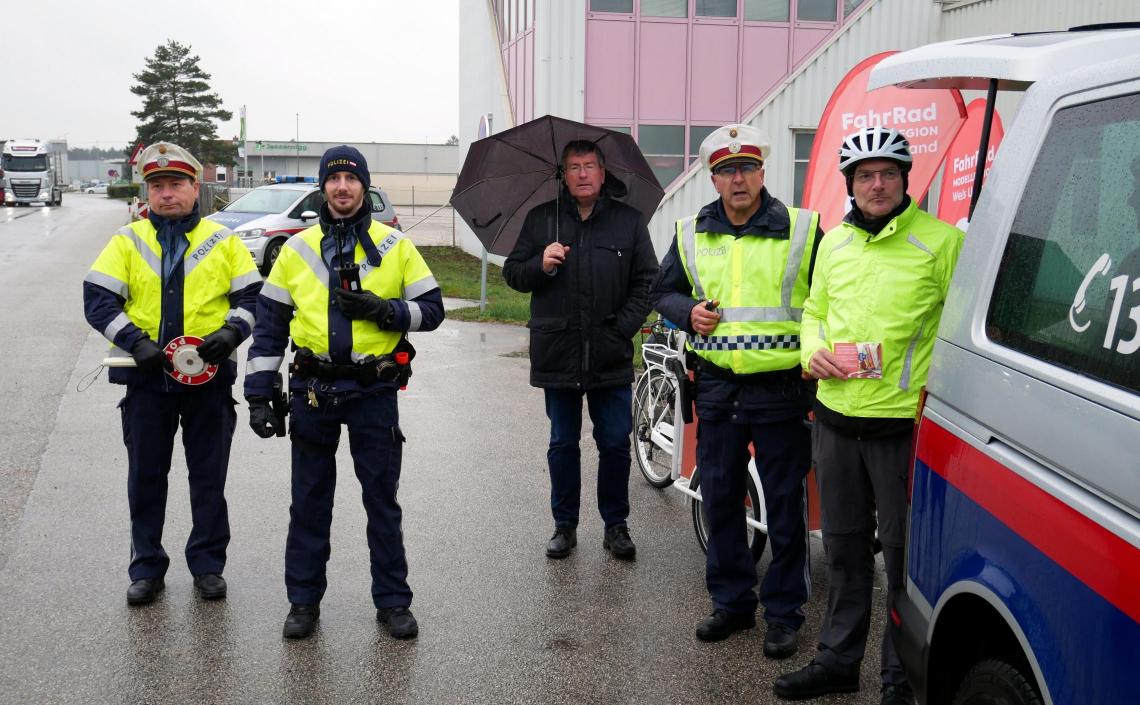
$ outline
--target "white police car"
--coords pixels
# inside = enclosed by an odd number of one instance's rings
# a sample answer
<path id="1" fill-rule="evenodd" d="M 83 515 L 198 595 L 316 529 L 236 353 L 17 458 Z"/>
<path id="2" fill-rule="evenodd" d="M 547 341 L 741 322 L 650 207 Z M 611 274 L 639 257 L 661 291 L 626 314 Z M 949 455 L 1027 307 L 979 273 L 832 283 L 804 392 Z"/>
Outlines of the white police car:
<path id="1" fill-rule="evenodd" d="M 224 225 L 234 231 L 250 251 L 256 264 L 263 273 L 268 273 L 286 239 L 316 223 L 318 213 L 324 197 L 313 177 L 305 177 L 310 180 L 276 183 L 256 188 L 206 218 Z M 366 195 L 373 219 L 394 228 L 400 229 L 397 215 L 387 195 L 373 186 Z"/>

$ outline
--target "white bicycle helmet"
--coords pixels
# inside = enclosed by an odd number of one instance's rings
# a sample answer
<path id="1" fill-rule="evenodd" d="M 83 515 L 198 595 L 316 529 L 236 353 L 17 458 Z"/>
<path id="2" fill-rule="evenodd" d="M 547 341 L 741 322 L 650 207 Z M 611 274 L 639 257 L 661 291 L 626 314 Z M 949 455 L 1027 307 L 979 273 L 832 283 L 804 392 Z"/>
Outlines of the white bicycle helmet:
<path id="1" fill-rule="evenodd" d="M 913 161 L 910 151 L 910 145 L 904 136 L 896 129 L 878 126 L 865 128 L 845 137 L 839 151 L 839 170 L 845 174 L 859 162 L 872 159 L 886 159 L 898 162 L 904 171 L 909 171 Z"/>

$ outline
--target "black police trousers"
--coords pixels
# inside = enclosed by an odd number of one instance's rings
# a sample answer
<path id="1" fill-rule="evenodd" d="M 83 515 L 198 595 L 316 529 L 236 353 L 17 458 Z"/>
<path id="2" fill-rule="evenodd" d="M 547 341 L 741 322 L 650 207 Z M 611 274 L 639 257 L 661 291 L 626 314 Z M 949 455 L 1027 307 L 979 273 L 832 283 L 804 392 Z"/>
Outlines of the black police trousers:
<path id="1" fill-rule="evenodd" d="M 180 424 L 187 465 L 192 519 L 192 528 L 185 547 L 186 560 L 192 575 L 223 572 L 230 535 L 227 505 L 224 494 L 231 443 L 237 419 L 229 384 L 208 383 L 200 387 L 173 393 L 131 386 L 119 404 L 128 459 L 127 487 L 131 521 L 131 550 L 129 576 L 132 581 L 163 576 L 169 565 L 169 558 L 162 545 L 169 475 L 176 432 Z"/>
<path id="2" fill-rule="evenodd" d="M 756 608 L 757 569 L 747 544 L 744 500 L 747 494 L 747 477 L 751 442 L 767 512 L 768 540 L 773 556 L 760 586 L 759 602 L 764 605 L 764 619 L 769 623 L 781 623 L 798 631 L 805 618 L 802 607 L 810 597 L 809 547 L 806 523 L 806 479 L 811 463 L 809 432 L 798 417 L 762 424 L 746 424 L 702 419 L 698 426 L 697 455 L 701 492 L 709 528 L 706 564 L 706 584 L 715 607 L 737 614 L 752 613 Z"/>
<path id="3" fill-rule="evenodd" d="M 330 531 L 336 481 L 336 454 L 342 426 L 347 426 L 349 444 L 367 515 L 367 538 L 370 554 L 373 602 L 377 608 L 410 606 L 413 594 L 407 582 L 407 566 L 401 526 L 402 513 L 396 497 L 399 482 L 404 437 L 399 427 L 396 390 L 392 388 L 361 396 L 321 397 L 317 408 L 310 407 L 304 394 L 291 394 L 292 496 L 285 560 L 285 578 L 288 600 L 294 604 L 319 604 L 327 587 L 326 566 L 330 553 Z"/>

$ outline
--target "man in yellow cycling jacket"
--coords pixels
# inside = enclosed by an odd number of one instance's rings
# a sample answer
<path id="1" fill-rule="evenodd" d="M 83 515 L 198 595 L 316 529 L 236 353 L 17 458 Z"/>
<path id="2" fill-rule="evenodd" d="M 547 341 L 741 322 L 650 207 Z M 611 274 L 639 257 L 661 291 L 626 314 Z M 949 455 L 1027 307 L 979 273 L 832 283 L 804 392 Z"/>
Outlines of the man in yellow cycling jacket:
<path id="1" fill-rule="evenodd" d="M 286 550 L 285 582 L 291 607 L 283 628 L 284 638 L 307 638 L 319 619 L 319 605 L 327 585 L 325 569 L 330 553 L 329 539 L 336 477 L 335 457 L 342 426 L 346 426 L 366 512 L 372 579 L 372 596 L 379 620 L 394 638 L 414 638 L 419 627 L 409 608 L 412 600 L 401 526 L 402 513 L 396 498 L 404 437 L 398 422 L 397 389 L 407 383 L 413 350 L 407 341 L 406 332 L 435 330 L 445 318 L 439 286 L 417 249 L 400 232 L 373 220 L 367 196 L 371 181 L 367 163 L 358 149 L 342 145 L 325 151 L 318 176 L 326 201 L 321 207 L 318 223 L 286 241 L 262 290 L 245 384 L 252 429 L 265 439 L 284 429 L 269 404 L 290 337 L 297 352 L 289 369 L 292 457 L 292 500 Z"/>
<path id="2" fill-rule="evenodd" d="M 919 209 L 906 192 L 912 157 L 906 138 L 894 128 L 871 127 L 847 136 L 840 149 L 840 167 L 854 204 L 840 225 L 828 232 L 821 243 L 813 281 L 801 324 L 802 368 L 819 381 L 814 409 L 813 447 L 822 505 L 822 526 L 829 573 L 829 600 L 815 658 L 801 670 L 778 677 L 774 688 L 778 697 L 805 700 L 833 692 L 853 692 L 859 690 L 859 672 L 868 636 L 874 576 L 876 524 L 887 574 L 888 599 L 903 587 L 903 551 L 907 511 L 909 459 L 917 404 L 926 378 L 941 312 L 964 236 L 962 232 Z M 881 645 L 881 705 L 913 704 L 913 697 L 888 633 Z"/>
<path id="3" fill-rule="evenodd" d="M 152 602 L 163 589 L 169 559 L 161 543 L 174 438 L 180 423 L 183 431 L 193 523 L 184 553 L 198 593 L 207 600 L 226 596 L 226 584 L 222 576 L 230 534 L 224 488 L 236 416 L 231 391 L 237 373 L 235 350 L 251 332 L 261 279 L 242 241 L 222 225 L 200 218 L 198 207 L 200 164 L 188 151 L 174 144 L 159 142 L 146 147 L 139 160 L 148 191 L 149 217 L 116 231 L 84 280 L 85 315 L 89 324 L 111 341 L 111 357 L 133 358 L 135 367 L 111 367 L 109 381 L 128 387 L 119 405 L 128 455 L 128 496 L 131 518 L 131 555 L 127 601 L 134 606 Z M 204 339 L 196 350 L 202 361 L 216 365 L 198 376 L 177 373 L 163 348 L 179 345 L 185 335 Z"/>
<path id="4" fill-rule="evenodd" d="M 757 570 L 746 539 L 745 507 L 750 443 L 755 450 L 755 462 L 763 490 L 773 557 L 759 589 L 767 628 L 763 650 L 768 658 L 786 658 L 795 653 L 810 588 L 804 482 L 810 466 L 810 436 L 803 422 L 811 404 L 811 387 L 801 379 L 799 367 L 799 317 L 808 292 L 816 244 L 822 237 L 816 213 L 786 206 L 764 188 L 764 162 L 771 150 L 766 136 L 754 126 L 740 124 L 721 127 L 704 139 L 699 152 L 719 196 L 696 216 L 678 221 L 676 238 L 666 254 L 652 292 L 653 307 L 692 335 L 690 345 L 696 356 L 696 408 L 699 418 L 697 452 L 700 490 L 709 525 L 706 583 L 715 609 L 695 630 L 699 640 L 717 641 L 755 625 Z"/>

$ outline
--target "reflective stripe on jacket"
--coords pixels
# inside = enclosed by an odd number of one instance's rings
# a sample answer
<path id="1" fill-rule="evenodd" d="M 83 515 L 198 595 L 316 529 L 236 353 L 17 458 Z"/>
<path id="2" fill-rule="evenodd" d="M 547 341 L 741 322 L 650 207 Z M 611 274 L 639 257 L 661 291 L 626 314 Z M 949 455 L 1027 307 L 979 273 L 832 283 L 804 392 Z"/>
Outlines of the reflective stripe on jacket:
<path id="1" fill-rule="evenodd" d="M 286 241 L 261 292 L 262 296 L 294 308 L 296 312 L 289 325 L 289 333 L 296 346 L 306 348 L 319 356 L 328 357 L 330 348 L 329 338 L 330 272 L 321 255 L 321 241 L 324 235 L 318 223 Z M 368 232 L 382 258 L 379 267 L 369 266 L 363 248 L 357 242 L 353 258 L 360 267 L 359 277 L 362 288 L 386 299 L 413 299 L 438 287 L 436 280 L 420 254 L 409 240 L 403 238 L 399 231 L 377 222 L 371 222 Z M 401 330 L 383 330 L 373 321 L 353 320 L 352 325 L 352 359 L 357 362 L 370 355 L 377 356 L 391 353 L 403 334 Z M 419 330 L 419 307 L 409 303 L 410 330 Z"/>
<path id="2" fill-rule="evenodd" d="M 189 244 L 182 262 L 183 319 L 177 335 L 203 337 L 217 330 L 229 319 L 243 322 L 242 331 L 248 331 L 254 324 L 253 313 L 243 308 L 231 308 L 230 296 L 262 280 L 247 249 L 233 232 L 218 223 L 202 219 L 197 226 L 186 234 Z M 156 342 L 163 340 L 159 328 L 162 317 L 162 250 L 153 224 L 147 219 L 120 228 L 106 245 L 85 278 L 85 282 L 105 289 L 123 300 L 122 313 L 100 331 L 112 344 L 112 355 L 128 356 L 128 352 L 114 345 L 118 333 L 131 323 Z"/>
<path id="3" fill-rule="evenodd" d="M 833 351 L 835 342 L 875 342 L 883 344 L 883 375 L 881 379 L 819 380 L 816 399 L 833 411 L 852 417 L 891 418 L 914 416 L 920 391 L 925 384 L 936 333 L 952 275 L 965 234 L 921 210 L 913 203 L 875 236 L 845 221 L 826 234 L 819 248 L 810 296 L 805 304 L 801 329 L 801 363 L 806 370 L 813 354 L 824 346 Z"/>
<path id="4" fill-rule="evenodd" d="M 697 218 L 686 218 L 677 222 L 677 239 L 681 263 L 697 299 L 719 300 L 720 321 L 712 336 L 695 335 L 690 340 L 691 347 L 698 356 L 722 368 L 741 374 L 791 369 L 799 363 L 799 332 L 803 306 L 808 294 L 812 252 L 818 224 L 818 213 L 788 207 L 789 236 L 785 238 L 761 237 L 739 237 L 734 234 L 695 232 Z"/>

